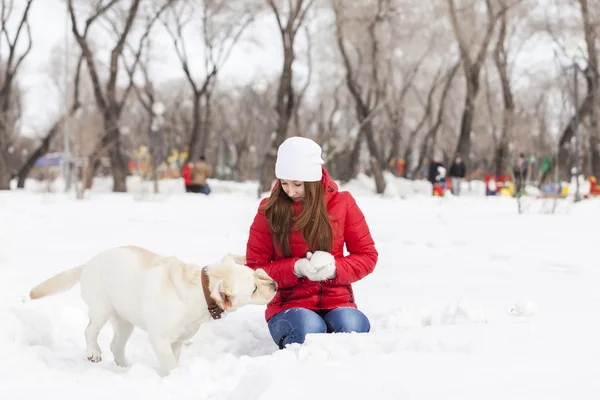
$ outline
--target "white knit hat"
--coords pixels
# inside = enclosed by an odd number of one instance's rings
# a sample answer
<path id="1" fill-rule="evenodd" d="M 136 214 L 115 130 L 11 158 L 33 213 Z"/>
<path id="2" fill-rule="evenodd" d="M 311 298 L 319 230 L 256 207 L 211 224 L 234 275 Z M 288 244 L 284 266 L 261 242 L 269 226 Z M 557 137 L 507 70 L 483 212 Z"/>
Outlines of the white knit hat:
<path id="1" fill-rule="evenodd" d="M 320 146 L 312 140 L 304 137 L 293 136 L 287 139 L 279 146 L 275 168 L 275 174 L 278 179 L 299 181 L 306 182 L 313 182 L 322 180 L 322 166 L 324 162 L 321 156 L 322 150 Z"/>

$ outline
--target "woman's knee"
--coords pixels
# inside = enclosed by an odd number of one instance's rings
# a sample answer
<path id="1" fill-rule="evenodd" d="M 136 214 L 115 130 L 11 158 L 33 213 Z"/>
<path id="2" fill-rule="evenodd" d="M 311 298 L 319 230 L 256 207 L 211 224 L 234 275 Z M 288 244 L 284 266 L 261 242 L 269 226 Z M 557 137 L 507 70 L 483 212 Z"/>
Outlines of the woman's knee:
<path id="1" fill-rule="evenodd" d="M 340 333 L 345 332 L 350 332 L 365 333 L 370 331 L 370 322 L 367 316 L 359 310 L 351 307 L 340 307 L 329 312 L 324 316 L 324 320 L 327 326 L 327 331 Z"/>
<path id="2" fill-rule="evenodd" d="M 310 310 L 302 308 L 293 308 L 281 312 L 273 316 L 268 322 L 268 327 L 272 337 L 277 344 L 282 348 L 291 343 L 303 343 L 307 334 L 320 333 L 327 333 L 327 327 L 323 319 L 316 313 Z"/>

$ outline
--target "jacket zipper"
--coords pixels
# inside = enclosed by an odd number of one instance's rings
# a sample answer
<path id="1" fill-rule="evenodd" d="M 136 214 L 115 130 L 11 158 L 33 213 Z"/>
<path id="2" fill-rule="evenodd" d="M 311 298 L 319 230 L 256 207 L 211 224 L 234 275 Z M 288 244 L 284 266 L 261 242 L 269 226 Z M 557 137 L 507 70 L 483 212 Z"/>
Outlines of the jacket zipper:
<path id="1" fill-rule="evenodd" d="M 347 291 L 348 289 L 349 295 L 349 301 L 350 303 L 354 303 L 354 296 L 352 291 L 350 287 L 348 286 L 346 286 Z"/>
<path id="2" fill-rule="evenodd" d="M 322 303 L 323 293 L 322 282 L 319 282 L 319 286 L 320 292 L 319 297 L 318 308 L 321 309 L 322 309 Z"/>
<path id="3" fill-rule="evenodd" d="M 289 289 L 285 289 L 281 290 L 280 295 L 280 306 L 283 306 L 285 302 L 289 300 L 289 299 L 293 294 L 294 289 L 292 288 L 287 288 Z"/>

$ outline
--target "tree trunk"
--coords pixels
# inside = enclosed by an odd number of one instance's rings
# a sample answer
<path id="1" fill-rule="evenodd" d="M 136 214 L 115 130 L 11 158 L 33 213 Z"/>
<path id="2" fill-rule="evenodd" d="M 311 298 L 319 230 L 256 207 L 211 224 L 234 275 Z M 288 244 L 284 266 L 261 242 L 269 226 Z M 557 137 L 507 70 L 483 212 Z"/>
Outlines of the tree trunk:
<path id="1" fill-rule="evenodd" d="M 460 134 L 456 149 L 456 153 L 460 153 L 467 164 L 470 158 L 471 148 L 471 134 L 474 111 L 474 98 L 477 94 L 475 92 L 471 92 L 468 88 L 461 122 Z"/>
<path id="2" fill-rule="evenodd" d="M 89 159 L 87 168 L 85 169 L 84 178 L 84 188 L 87 190 L 91 189 L 93 184 L 93 180 L 97 170 L 99 168 L 101 160 L 99 156 L 91 155 Z"/>
<path id="3" fill-rule="evenodd" d="M 481 43 L 478 47 L 475 57 L 470 57 L 470 50 L 473 46 L 471 40 L 466 38 L 461 30 L 461 24 L 457 15 L 454 0 L 448 0 L 450 19 L 453 31 L 458 44 L 461 56 L 461 60 L 465 71 L 466 89 L 466 95 L 459 138 L 456 149 L 456 153 L 461 153 L 465 163 L 469 168 L 469 163 L 471 148 L 471 132 L 475 109 L 475 102 L 479 89 L 479 78 L 480 70 L 484 63 L 489 45 L 498 19 L 507 9 L 505 5 L 502 5 L 502 9 L 499 14 L 494 14 L 490 0 L 486 0 L 486 5 L 488 18 L 485 32 Z"/>
<path id="4" fill-rule="evenodd" d="M 597 135 L 598 135 L 597 128 L 596 128 L 591 132 L 590 141 L 591 161 L 592 175 L 599 179 L 600 179 L 600 141 Z"/>
<path id="5" fill-rule="evenodd" d="M 436 119 L 434 125 L 429 129 L 424 138 L 420 148 L 418 162 L 416 166 L 412 171 L 412 177 L 414 178 L 418 172 L 423 166 L 426 157 L 430 157 L 432 150 L 436 143 L 439 129 L 442 124 L 446 100 L 454 78 L 460 66 L 460 61 L 458 61 L 449 71 L 445 82 L 439 102 Z M 411 168 L 407 162 L 406 169 Z"/>
<path id="6" fill-rule="evenodd" d="M 65 118 L 61 118 L 61 120 L 57 121 L 52 127 L 48 133 L 44 138 L 39 146 L 33 151 L 29 157 L 21 167 L 17 173 L 18 179 L 17 188 L 23 189 L 25 186 L 25 182 L 31 170 L 34 166 L 37 160 L 48 152 L 49 147 L 51 142 L 58 132 L 61 125 Z"/>
<path id="7" fill-rule="evenodd" d="M 494 157 L 494 171 L 496 176 L 500 176 L 508 172 L 508 156 L 509 150 L 507 141 L 504 139 L 502 139 L 497 146 L 495 150 Z"/>
<path id="8" fill-rule="evenodd" d="M 10 190 L 10 182 L 11 172 L 7 163 L 8 159 L 8 155 L 0 155 L 0 190 Z M 0 151 L 4 151 L 1 148 Z M 7 152 L 2 152 L 5 153 Z"/>
<path id="9" fill-rule="evenodd" d="M 507 172 L 509 144 L 513 137 L 513 130 L 515 115 L 515 106 L 510 82 L 508 66 L 508 59 L 506 53 L 507 14 L 507 13 L 504 13 L 500 19 L 500 29 L 496 46 L 494 50 L 494 62 L 500 78 L 504 105 L 502 130 L 495 151 L 494 162 L 495 172 L 497 176 L 503 175 Z"/>
<path id="10" fill-rule="evenodd" d="M 370 158 L 371 166 L 376 187 L 376 193 L 381 194 L 385 193 L 386 184 L 381 166 L 379 161 L 376 157 L 372 156 Z"/>
<path id="11" fill-rule="evenodd" d="M 377 194 L 383 194 L 386 188 L 386 184 L 381 166 L 381 156 L 378 154 L 372 132 L 369 135 L 367 132 L 367 143 L 369 148 L 371 165 L 373 176 L 375 181 L 376 191 Z M 370 126 L 369 128 L 371 131 L 372 129 Z"/>
<path id="12" fill-rule="evenodd" d="M 600 140 L 598 128 L 597 113 L 598 108 L 597 93 L 597 79 L 594 78 L 592 82 L 593 92 L 592 107 L 590 119 L 591 130 L 590 135 L 590 147 L 591 169 L 591 174 L 598 179 L 600 178 Z"/>
<path id="13" fill-rule="evenodd" d="M 564 129 L 559 141 L 558 156 L 558 174 L 560 179 L 568 181 L 570 180 L 571 169 L 569 160 L 571 151 L 571 140 L 573 139 L 575 131 L 574 129 L 575 125 L 575 116 L 570 118 L 570 119 Z M 588 116 L 591 111 L 592 97 L 589 93 L 577 111 L 578 116 L 577 119 L 579 122 L 584 118 Z M 541 180 L 545 181 L 551 169 L 543 175 Z"/>
<path id="14" fill-rule="evenodd" d="M 428 153 L 429 144 L 431 141 L 432 131 L 430 130 L 427 135 L 423 139 L 419 151 L 418 161 L 416 165 L 411 171 L 410 176 L 405 176 L 415 179 L 419 171 L 423 166 Z M 406 163 L 406 171 L 411 167 Z"/>
<path id="15" fill-rule="evenodd" d="M 205 100 L 204 111 L 204 116 L 201 128 L 200 142 L 199 151 L 201 155 L 205 155 L 207 149 L 211 131 L 212 114 L 211 103 L 211 92 L 209 89 L 204 96 Z"/>
<path id="16" fill-rule="evenodd" d="M 127 192 L 126 180 L 127 174 L 127 166 L 124 158 L 121 152 L 120 147 L 120 143 L 117 141 L 113 147 L 109 151 L 109 156 L 111 165 L 111 169 L 113 177 L 113 192 Z"/>
<path id="17" fill-rule="evenodd" d="M 81 64 L 81 60 L 79 62 L 75 79 L 75 92 L 74 96 L 75 98 L 73 106 L 69 110 L 68 115 L 64 114 L 55 122 L 42 140 L 39 147 L 33 152 L 21 167 L 18 172 L 18 182 L 17 187 L 22 189 L 24 187 L 26 179 L 38 159 L 46 154 L 52 141 L 56 136 L 60 129 L 67 120 L 69 118 L 80 108 L 80 104 L 78 98 L 79 93 L 78 89 L 79 81 L 79 67 Z"/>
<path id="18" fill-rule="evenodd" d="M 192 130 L 188 147 L 188 156 L 187 161 L 195 161 L 198 155 L 198 144 L 201 132 L 201 94 L 194 94 L 194 102 L 193 121 Z M 180 168 L 182 171 L 186 163 L 183 163 Z"/>
<path id="19" fill-rule="evenodd" d="M 590 93 L 592 98 L 591 116 L 590 149 L 591 168 L 593 176 L 600 177 L 600 152 L 599 143 L 600 139 L 597 124 L 597 117 L 596 113 L 598 108 L 597 94 L 598 86 L 597 82 L 600 75 L 598 68 L 597 29 L 597 18 L 594 20 L 594 7 L 590 15 L 588 0 L 579 0 L 583 25 L 584 36 L 587 49 L 587 65 L 586 75 L 588 83 L 588 93 Z M 596 2 L 591 3 L 596 5 Z"/>
<path id="20" fill-rule="evenodd" d="M 97 170 L 100 165 L 102 155 L 108 152 L 113 180 L 113 191 L 118 192 L 127 192 L 126 184 L 127 168 L 127 164 L 121 152 L 119 139 L 121 135 L 117 123 L 119 116 L 118 112 L 113 114 L 108 109 L 104 115 L 104 126 L 105 134 L 102 138 L 89 158 L 88 168 L 86 170 L 84 182 L 86 190 L 92 187 L 94 177 Z"/>
<path id="21" fill-rule="evenodd" d="M 509 148 L 509 144 L 512 137 L 512 132 L 514 124 L 515 115 L 514 104 L 512 101 L 512 96 L 510 92 L 504 95 L 505 99 L 505 107 L 503 113 L 503 124 L 501 133 L 494 154 L 494 164 L 495 174 L 498 176 L 505 174 L 508 170 Z"/>
<path id="22" fill-rule="evenodd" d="M 392 136 L 390 150 L 386 159 L 386 164 L 388 165 L 394 160 L 397 162 L 400 155 L 401 140 L 402 132 L 400 128 L 401 124 L 398 120 L 393 120 L 393 124 L 391 128 L 392 130 Z"/>
<path id="23" fill-rule="evenodd" d="M 347 158 L 347 165 L 344 171 L 343 170 L 341 178 L 343 182 L 348 182 L 353 179 L 356 175 L 356 169 L 359 164 L 360 154 L 362 146 L 363 135 L 361 130 L 357 136 L 354 145 Z"/>
<path id="24" fill-rule="evenodd" d="M 10 190 L 11 172 L 8 159 L 9 155 L 8 150 L 14 134 L 21 111 L 19 106 L 21 93 L 18 89 L 17 77 L 24 61 L 32 49 L 32 39 L 28 17 L 33 0 L 20 0 L 19 5 L 24 6 L 21 16 L 13 13 L 13 2 L 2 1 L 1 7 L 2 15 L 0 26 L 2 47 L 1 51 L 0 94 L 0 190 Z M 21 35 L 28 35 L 24 42 L 20 41 Z M 10 36 L 8 31 L 13 31 Z"/>
<path id="25" fill-rule="evenodd" d="M 0 190 L 10 190 L 10 182 L 11 172 L 9 168 L 8 161 L 8 146 L 9 148 L 8 139 L 9 136 L 7 132 L 8 128 L 2 120 L 2 116 L 0 114 Z"/>
<path id="26" fill-rule="evenodd" d="M 126 182 L 127 172 L 127 164 L 122 154 L 120 140 L 121 136 L 118 122 L 120 119 L 120 113 L 117 109 L 112 113 L 110 108 L 105 114 L 104 125 L 106 134 L 110 139 L 110 143 L 106 148 L 108 152 L 113 180 L 113 192 L 126 192 L 127 190 Z"/>
<path id="27" fill-rule="evenodd" d="M 265 155 L 261 167 L 259 185 L 260 185 L 259 192 L 262 193 L 270 191 L 273 185 L 275 178 L 275 172 L 274 174 L 276 159 L 276 149 L 274 152 L 272 147 Z"/>

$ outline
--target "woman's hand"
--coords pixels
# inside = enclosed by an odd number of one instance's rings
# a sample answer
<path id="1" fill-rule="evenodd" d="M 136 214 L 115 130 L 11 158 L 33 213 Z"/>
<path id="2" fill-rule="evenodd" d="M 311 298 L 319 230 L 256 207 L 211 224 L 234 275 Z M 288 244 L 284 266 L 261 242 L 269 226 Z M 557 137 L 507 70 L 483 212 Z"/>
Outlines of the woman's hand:
<path id="1" fill-rule="evenodd" d="M 299 278 L 304 277 L 308 274 L 312 273 L 313 267 L 312 267 L 308 258 L 301 258 L 296 261 L 294 265 L 294 274 Z"/>
<path id="2" fill-rule="evenodd" d="M 336 273 L 335 258 L 330 253 L 322 251 L 317 251 L 314 253 L 308 252 L 305 258 L 302 258 L 297 261 L 294 266 L 294 272 L 297 277 L 305 277 L 313 281 L 320 281 L 334 278 Z"/>
<path id="3" fill-rule="evenodd" d="M 324 280 L 331 279 L 335 276 L 336 272 L 335 259 L 332 254 L 322 251 L 317 251 L 314 253 L 307 253 L 307 259 L 309 259 L 310 265 L 311 267 L 308 274 L 304 274 L 307 278 L 313 281 L 320 281 Z"/>

